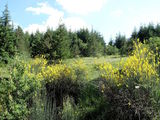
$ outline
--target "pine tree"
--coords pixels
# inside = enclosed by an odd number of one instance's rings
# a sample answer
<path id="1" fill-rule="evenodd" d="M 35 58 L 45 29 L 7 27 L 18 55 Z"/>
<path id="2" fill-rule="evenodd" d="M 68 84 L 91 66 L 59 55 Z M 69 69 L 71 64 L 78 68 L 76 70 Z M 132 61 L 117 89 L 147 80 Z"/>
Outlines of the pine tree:
<path id="1" fill-rule="evenodd" d="M 89 35 L 89 40 L 87 45 L 88 45 L 87 49 L 89 57 L 90 56 L 99 56 L 104 55 L 105 47 L 105 43 L 103 37 L 97 32 L 93 30 L 92 30 Z"/>
<path id="2" fill-rule="evenodd" d="M 69 38 L 68 32 L 64 24 L 63 24 L 59 25 L 59 26 L 55 32 L 54 36 L 53 37 L 54 42 L 53 40 L 52 44 L 52 47 L 54 50 L 55 55 L 54 53 L 56 59 L 64 59 L 70 57 L 70 46 L 71 42 Z"/>
<path id="3" fill-rule="evenodd" d="M 69 36 L 71 40 L 71 47 L 70 45 L 71 51 L 71 55 L 72 57 L 76 57 L 80 55 L 80 49 L 82 41 L 83 40 L 81 40 L 78 38 L 76 33 L 69 32 Z"/>
<path id="4" fill-rule="evenodd" d="M 10 24 L 10 17 L 8 9 L 8 5 L 6 5 L 2 15 L 0 25 L 1 23 L 1 30 L 0 35 L 1 39 L 0 43 L 1 42 L 0 46 L 1 50 L 0 48 L 0 53 L 1 61 L 5 61 L 3 62 L 7 63 L 9 58 L 11 58 L 15 55 L 16 51 L 16 43 L 14 34 L 13 29 L 13 28 Z"/>
<path id="5" fill-rule="evenodd" d="M 36 35 L 31 34 L 30 41 L 31 52 L 31 56 L 34 57 L 38 55 L 42 55 L 44 52 L 43 39 L 43 35 L 38 31 L 34 34 Z"/>
<path id="6" fill-rule="evenodd" d="M 43 39 L 44 51 L 45 57 L 48 59 L 53 59 L 54 55 L 54 48 L 52 48 L 52 44 L 54 44 L 53 39 L 53 37 L 54 31 L 50 29 L 47 29 L 47 31 L 44 35 L 44 39 L 43 37 L 44 41 Z"/>
<path id="7" fill-rule="evenodd" d="M 16 39 L 17 50 L 21 53 L 23 53 L 27 52 L 27 48 L 28 50 L 27 46 L 29 46 L 26 44 L 28 44 L 25 38 L 22 28 L 19 26 L 18 27 L 15 31 L 15 35 Z"/>
<path id="8" fill-rule="evenodd" d="M 80 47 L 81 55 L 82 56 L 87 57 L 88 55 L 89 57 L 87 49 L 87 45 L 89 41 L 89 34 L 90 34 L 88 29 L 79 29 L 81 30 L 77 31 L 77 34 L 78 38 L 82 40 L 82 44 L 83 42 L 81 49 Z"/>

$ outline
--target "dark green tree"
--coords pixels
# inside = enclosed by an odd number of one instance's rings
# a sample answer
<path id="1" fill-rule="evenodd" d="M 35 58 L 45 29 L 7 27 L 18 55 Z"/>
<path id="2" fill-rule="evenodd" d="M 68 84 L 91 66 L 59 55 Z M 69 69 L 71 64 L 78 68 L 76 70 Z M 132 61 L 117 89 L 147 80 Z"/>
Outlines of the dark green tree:
<path id="1" fill-rule="evenodd" d="M 26 37 L 21 27 L 19 25 L 15 30 L 16 43 L 18 52 L 27 55 L 25 54 L 29 55 L 29 38 L 28 40 L 27 35 Z"/>
<path id="2" fill-rule="evenodd" d="M 111 38 L 108 44 L 108 45 L 113 46 L 114 44 L 113 40 Z"/>
<path id="3" fill-rule="evenodd" d="M 127 54 L 127 40 L 125 36 L 125 35 L 118 34 L 115 39 L 114 47 L 115 45 L 119 50 L 121 55 L 126 54 Z"/>
<path id="4" fill-rule="evenodd" d="M 159 36 L 160 37 L 159 31 L 160 33 L 160 28 L 158 24 L 156 27 L 151 23 L 148 25 L 144 25 L 140 26 L 139 30 L 137 31 L 133 30 L 135 31 L 132 32 L 131 39 L 136 39 L 134 40 L 139 39 L 140 42 L 144 43 L 144 41 L 148 41 L 150 37 L 158 36 L 157 37 Z"/>
<path id="5" fill-rule="evenodd" d="M 97 32 L 93 30 L 92 30 L 89 35 L 89 40 L 87 44 L 87 48 L 88 56 L 99 56 L 104 55 L 105 47 L 105 43 L 103 37 Z"/>
<path id="6" fill-rule="evenodd" d="M 135 40 L 136 40 L 138 36 L 138 32 L 137 32 L 136 28 L 135 28 L 131 35 L 131 38 Z"/>
<path id="7" fill-rule="evenodd" d="M 91 32 L 87 29 L 80 29 L 77 33 L 78 38 L 82 40 L 83 44 L 83 47 L 80 48 L 81 54 L 81 55 L 86 57 L 87 56 L 95 56 L 104 55 L 105 47 L 105 43 L 103 37 L 96 31 L 92 30 Z"/>
<path id="8" fill-rule="evenodd" d="M 56 30 L 53 36 L 53 40 L 51 44 L 52 44 L 52 49 L 54 53 L 54 58 L 57 59 L 64 59 L 70 57 L 70 47 L 71 41 L 70 41 L 68 32 L 64 24 L 60 24 L 58 28 Z"/>
<path id="9" fill-rule="evenodd" d="M 9 58 L 11 58 L 15 55 L 16 51 L 16 42 L 14 34 L 13 28 L 10 24 L 10 22 L 11 22 L 9 13 L 8 8 L 8 4 L 7 6 L 6 4 L 5 9 L 3 12 L 0 22 L 0 28 L 1 26 L 0 31 L 1 31 L 0 34 L 0 61 L 5 61 L 3 62 L 7 63 Z"/>
<path id="10" fill-rule="evenodd" d="M 155 28 L 155 36 L 160 37 L 160 24 L 157 24 Z"/>
<path id="11" fill-rule="evenodd" d="M 70 45 L 71 53 L 71 57 L 76 57 L 80 55 L 80 51 L 82 40 L 78 38 L 76 33 L 72 33 L 70 30 L 69 35 L 70 40 L 71 38 L 71 47 Z"/>
<path id="12" fill-rule="evenodd" d="M 37 56 L 38 55 L 42 55 L 44 52 L 43 39 L 43 35 L 38 31 L 34 34 L 36 35 L 32 34 L 31 33 L 30 41 L 31 55 L 33 57 Z"/>
<path id="13" fill-rule="evenodd" d="M 83 44 L 84 45 L 80 48 L 81 54 L 81 56 L 85 56 L 84 57 L 88 56 L 87 49 L 87 44 L 89 41 L 89 30 L 87 29 L 79 29 L 81 30 L 77 31 L 77 34 L 78 38 L 82 40 Z"/>
<path id="14" fill-rule="evenodd" d="M 126 38 L 123 34 L 122 36 L 120 33 L 116 36 L 114 45 L 119 49 L 123 48 L 121 47 L 125 45 L 123 44 L 126 44 Z"/>
<path id="15" fill-rule="evenodd" d="M 53 59 L 54 57 L 54 49 L 56 49 L 51 47 L 55 45 L 51 45 L 54 44 L 55 44 L 54 41 L 53 37 L 54 33 L 54 31 L 50 29 L 47 29 L 46 33 L 44 35 L 44 39 L 43 37 L 44 41 L 43 39 L 44 51 L 45 57 L 48 59 Z"/>

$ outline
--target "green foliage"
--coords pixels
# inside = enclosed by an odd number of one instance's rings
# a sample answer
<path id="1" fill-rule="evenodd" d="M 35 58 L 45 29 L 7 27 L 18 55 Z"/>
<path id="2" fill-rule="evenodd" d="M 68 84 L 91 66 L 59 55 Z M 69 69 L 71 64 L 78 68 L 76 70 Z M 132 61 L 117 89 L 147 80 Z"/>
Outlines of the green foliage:
<path id="1" fill-rule="evenodd" d="M 99 56 L 104 55 L 105 47 L 105 43 L 103 37 L 97 32 L 93 30 L 91 32 L 87 29 L 80 29 L 77 33 L 78 38 L 80 38 L 86 46 L 82 47 L 81 51 L 81 55 L 84 56 Z"/>
<path id="2" fill-rule="evenodd" d="M 43 44 L 42 37 L 43 37 L 41 33 L 38 31 L 37 31 L 34 36 L 33 33 L 30 37 L 30 42 L 31 52 L 31 56 L 36 57 L 34 56 L 41 55 L 42 55 L 44 51 L 43 50 L 44 46 L 43 48 Z"/>
<path id="3" fill-rule="evenodd" d="M 15 60 L 16 62 L 11 65 L 10 66 L 8 70 L 10 73 L 11 74 L 6 77 L 0 76 L 0 96 L 1 94 L 0 101 L 0 108 L 1 106 L 0 113 L 0 119 L 14 119 L 18 120 L 27 119 L 28 115 L 30 114 L 29 111 L 32 105 L 32 97 L 35 95 L 36 91 L 39 87 L 37 83 L 35 78 L 28 75 L 26 71 L 25 65 L 20 61 L 16 59 Z"/>
<path id="4" fill-rule="evenodd" d="M 10 18 L 7 4 L 5 7 L 5 11 L 4 9 L 3 14 L 1 18 L 0 19 L 0 61 L 2 61 L 6 63 L 7 63 L 9 58 L 11 58 L 15 55 L 16 49 L 16 43 L 14 34 L 12 26 L 10 24 Z"/>
<path id="5" fill-rule="evenodd" d="M 119 54 L 119 49 L 115 46 L 107 45 L 105 53 L 108 55 L 115 55 Z"/>
<path id="6" fill-rule="evenodd" d="M 29 51 L 30 53 L 29 48 L 29 38 L 27 38 L 27 34 L 28 33 L 24 34 L 22 29 L 19 25 L 18 28 L 15 29 L 15 35 L 16 43 L 17 51 L 22 54 L 28 54 L 29 55 L 30 54 Z"/>
<path id="7" fill-rule="evenodd" d="M 53 37 L 54 41 L 53 45 L 52 43 L 52 47 L 54 50 L 54 57 L 57 59 L 61 59 L 68 58 L 70 55 L 70 48 L 69 48 L 71 43 L 70 42 L 68 32 L 64 24 L 61 24 L 56 30 Z"/>
<path id="8" fill-rule="evenodd" d="M 81 39 L 79 39 L 76 33 L 69 32 L 69 36 L 71 40 L 71 47 L 70 45 L 71 51 L 71 57 L 76 57 L 80 56 L 81 51 L 79 50 L 81 50 L 85 47 L 82 46 L 86 46 L 85 45 Z"/>
<path id="9" fill-rule="evenodd" d="M 158 51 L 160 52 L 160 37 L 151 37 L 147 43 L 151 49 L 152 50 L 155 52 L 159 52 Z"/>
<path id="10" fill-rule="evenodd" d="M 50 29 L 49 28 L 45 34 L 44 32 L 44 35 L 38 32 L 36 32 L 33 36 L 33 33 L 30 37 L 30 41 L 31 55 L 34 57 L 38 55 L 44 55 L 47 59 L 51 60 L 56 59 L 63 59 L 72 57 L 85 56 L 99 56 L 104 55 L 105 49 L 105 43 L 103 37 L 97 32 L 93 30 L 91 32 L 87 29 L 82 29 L 76 32 L 67 31 L 67 30 L 64 24 L 62 24 L 54 31 Z"/>
<path id="11" fill-rule="evenodd" d="M 115 41 L 114 45 L 119 49 L 121 49 L 126 43 L 126 37 L 124 35 L 118 34 L 115 39 Z"/>
<path id="12" fill-rule="evenodd" d="M 128 55 L 128 54 L 131 50 L 130 51 L 130 47 L 133 47 L 130 45 L 131 41 L 132 40 L 127 40 L 125 36 L 126 35 L 122 35 L 119 33 L 116 37 L 113 43 L 113 40 L 109 40 L 111 41 L 109 42 L 106 50 L 106 54 L 111 55 L 119 54 L 122 55 Z"/>
<path id="13" fill-rule="evenodd" d="M 62 120 L 77 120 L 78 118 L 77 119 L 78 115 L 78 114 L 75 107 L 76 107 L 75 103 L 74 103 L 73 99 L 72 99 L 68 97 L 67 97 L 63 104 L 62 116 Z"/>
<path id="14" fill-rule="evenodd" d="M 54 56 L 55 47 L 54 49 L 53 44 L 55 44 L 57 43 L 54 43 L 53 34 L 54 36 L 54 31 L 53 31 L 49 29 L 47 29 L 46 33 L 44 35 L 43 40 L 44 38 L 43 43 L 44 47 L 43 48 L 44 53 L 46 58 L 50 60 L 54 59 L 55 55 Z"/>
<path id="15" fill-rule="evenodd" d="M 140 40 L 140 42 L 144 43 L 145 40 L 146 42 L 152 37 L 160 37 L 160 33 L 159 35 L 160 31 L 160 26 L 158 23 L 156 26 L 151 23 L 148 25 L 144 25 L 140 26 L 140 27 L 138 31 L 135 30 L 132 32 L 131 39 L 135 39 L 133 40 L 138 39 Z"/>

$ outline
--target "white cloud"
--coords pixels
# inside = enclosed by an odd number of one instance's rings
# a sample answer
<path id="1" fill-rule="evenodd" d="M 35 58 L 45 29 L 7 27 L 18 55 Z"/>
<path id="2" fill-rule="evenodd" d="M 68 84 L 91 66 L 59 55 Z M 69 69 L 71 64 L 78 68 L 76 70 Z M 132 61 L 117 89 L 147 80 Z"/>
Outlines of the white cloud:
<path id="1" fill-rule="evenodd" d="M 116 17 L 121 17 L 123 15 L 123 11 L 119 9 L 120 10 L 116 10 L 111 12 L 111 16 Z"/>
<path id="2" fill-rule="evenodd" d="M 80 14 L 85 15 L 92 12 L 100 11 L 103 6 L 106 2 L 108 0 L 56 0 L 63 8 L 65 10 L 70 13 Z"/>
<path id="3" fill-rule="evenodd" d="M 76 17 L 71 17 L 64 19 L 64 22 L 67 28 L 73 30 L 77 30 L 84 27 L 91 28 L 91 26 L 87 25 L 83 19 Z"/>
<path id="4" fill-rule="evenodd" d="M 152 14 L 147 15 L 149 14 L 138 15 L 135 17 L 133 19 L 132 23 L 137 26 L 140 26 L 142 24 L 149 24 L 150 22 L 155 24 L 159 23 L 160 17 L 158 14 L 160 13 L 150 13 Z"/>
<path id="5" fill-rule="evenodd" d="M 30 7 L 26 8 L 26 11 L 29 11 L 34 13 L 35 14 L 40 15 L 40 14 L 55 15 L 56 17 L 60 17 L 64 15 L 64 13 L 60 11 L 59 11 L 56 9 L 55 9 L 52 7 L 46 2 L 44 3 L 40 3 L 36 4 L 39 6 L 35 8 L 34 7 Z"/>
<path id="6" fill-rule="evenodd" d="M 64 23 L 68 29 L 75 30 L 80 29 L 78 28 L 89 27 L 83 19 L 78 17 L 72 17 L 64 18 L 64 14 L 63 12 L 56 9 L 52 7 L 47 3 L 46 2 L 44 3 L 37 3 L 38 7 L 30 7 L 26 8 L 26 11 L 31 12 L 37 15 L 44 14 L 48 15 L 48 17 L 46 21 L 44 21 L 40 24 L 30 24 L 26 29 L 25 27 L 24 31 L 28 31 L 30 33 L 35 33 L 38 29 L 40 32 L 44 32 L 48 29 L 46 28 L 52 28 L 54 30 L 57 28 L 60 22 Z"/>
<path id="7" fill-rule="evenodd" d="M 38 24 L 32 24 L 30 25 L 26 28 L 24 29 L 25 33 L 26 31 L 30 33 L 30 34 L 33 33 L 34 33 L 38 30 L 40 32 L 44 32 L 48 29 L 47 28 L 43 23 L 42 25 Z"/>
<path id="8" fill-rule="evenodd" d="M 124 30 L 124 34 L 125 33 L 127 37 L 131 37 L 129 36 L 133 33 L 132 32 L 134 29 L 135 28 L 138 30 L 141 25 L 148 25 L 149 23 L 153 23 L 154 25 L 159 24 L 160 16 L 158 12 L 153 12 L 155 13 L 143 13 L 145 14 L 140 13 L 138 14 L 137 12 L 137 15 L 133 17 L 129 20 L 127 21 L 129 21 L 127 25 Z"/>
<path id="9" fill-rule="evenodd" d="M 113 27 L 107 31 L 105 32 L 104 33 L 104 37 L 106 41 L 106 43 L 108 43 L 110 39 L 111 38 L 115 38 L 116 34 L 120 32 L 122 34 L 126 35 L 127 38 L 130 38 L 132 33 L 135 27 L 138 30 L 141 25 L 148 25 L 149 23 L 153 23 L 155 26 L 158 22 L 159 24 L 160 16 L 159 14 L 158 11 L 157 12 L 152 12 L 148 13 L 150 12 L 142 13 L 137 13 L 133 15 L 131 13 L 131 16 L 127 16 L 121 24 L 117 24 L 120 26 L 118 26 L 113 29 Z"/>

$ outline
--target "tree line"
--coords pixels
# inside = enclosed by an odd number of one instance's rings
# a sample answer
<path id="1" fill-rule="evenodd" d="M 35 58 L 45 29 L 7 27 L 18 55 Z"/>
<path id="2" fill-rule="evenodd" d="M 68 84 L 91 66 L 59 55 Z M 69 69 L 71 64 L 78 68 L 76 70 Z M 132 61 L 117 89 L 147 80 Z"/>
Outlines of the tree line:
<path id="1" fill-rule="evenodd" d="M 95 30 L 90 31 L 87 29 L 80 29 L 80 30 L 75 32 L 69 31 L 68 32 L 64 24 L 60 24 L 58 28 L 56 30 L 48 29 L 45 33 L 41 33 L 37 31 L 35 34 L 31 34 L 29 41 L 30 44 L 31 54 L 34 57 L 38 55 L 46 55 L 44 56 L 48 59 L 62 59 L 80 56 L 83 57 L 96 56 L 100 55 L 104 55 L 105 47 L 105 43 L 103 37 L 98 32 L 94 31 Z"/>
<path id="2" fill-rule="evenodd" d="M 113 40 L 112 38 L 106 46 L 106 44 L 103 37 L 100 33 L 95 30 L 90 30 L 86 28 L 83 28 L 77 31 L 72 31 L 67 29 L 64 24 L 60 24 L 56 30 L 55 30 L 48 28 L 46 32 L 44 33 L 40 33 L 37 29 L 37 32 L 33 34 L 30 34 L 27 32 L 24 33 L 22 28 L 19 25 L 16 29 L 12 23 L 11 25 L 11 19 L 10 15 L 7 4 L 0 18 L 0 61 L 7 63 L 9 59 L 14 57 L 14 55 L 19 54 L 24 54 L 32 57 L 41 56 L 41 55 L 45 56 L 45 58 L 50 60 L 71 58 L 76 57 L 84 57 L 110 55 L 120 54 L 121 55 L 127 55 L 132 52 L 133 46 L 133 41 L 139 39 L 140 42 L 144 43 L 144 42 L 148 44 L 154 50 L 157 46 L 160 50 L 160 26 L 158 23 L 156 26 L 152 24 L 140 26 L 139 30 L 134 30 L 132 33 L 130 38 L 126 38 L 126 36 L 119 33 Z"/>
<path id="3" fill-rule="evenodd" d="M 8 6 L 6 5 L 2 15 L 2 17 L 0 17 L 0 60 L 6 62 L 16 54 L 17 54 L 21 53 L 30 55 L 32 57 L 43 55 L 48 59 L 50 60 L 55 59 L 62 59 L 76 57 L 81 56 L 79 57 L 100 56 L 105 54 L 105 49 L 106 45 L 103 36 L 98 32 L 94 30 L 90 30 L 86 28 L 81 29 L 77 31 L 72 32 L 71 30 L 67 30 L 67 29 L 64 24 L 60 24 L 56 30 L 50 29 L 49 30 L 49 27 L 45 33 L 40 33 L 37 29 L 37 32 L 33 34 L 30 34 L 27 32 L 24 33 L 21 27 L 19 25 L 16 29 L 12 23 L 11 25 L 11 18 L 9 13 Z"/>
<path id="4" fill-rule="evenodd" d="M 131 53 L 131 52 L 133 48 L 133 41 L 137 41 L 137 38 L 141 43 L 145 43 L 147 45 L 154 51 L 156 50 L 156 47 L 159 51 L 160 49 L 160 24 L 155 25 L 151 23 L 147 25 L 144 25 L 140 26 L 139 30 L 137 30 L 135 29 L 132 33 L 130 38 L 126 38 L 126 36 L 119 33 L 115 38 L 116 39 L 111 39 L 109 43 L 106 48 L 107 54 L 111 55 L 112 54 L 120 54 L 122 55 Z"/>

